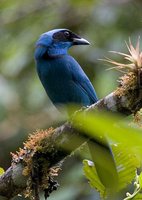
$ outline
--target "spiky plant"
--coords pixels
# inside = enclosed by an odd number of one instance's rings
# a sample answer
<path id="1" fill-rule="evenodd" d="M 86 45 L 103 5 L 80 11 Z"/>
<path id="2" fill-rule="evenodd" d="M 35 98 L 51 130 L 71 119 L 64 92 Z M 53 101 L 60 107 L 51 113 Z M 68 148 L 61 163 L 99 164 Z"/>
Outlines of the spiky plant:
<path id="1" fill-rule="evenodd" d="M 117 88 L 116 93 L 117 95 L 121 96 L 127 93 L 128 91 L 133 90 L 137 88 L 142 88 L 142 51 L 140 51 L 140 37 L 138 37 L 136 47 L 133 46 L 131 41 L 129 38 L 129 44 L 126 43 L 129 53 L 128 54 L 120 52 L 114 51 L 110 51 L 113 53 L 123 56 L 123 59 L 128 62 L 122 63 L 121 63 L 106 57 L 106 58 L 102 60 L 113 65 L 114 66 L 108 69 L 115 69 L 119 71 L 124 73 L 122 77 L 119 78 L 120 86 Z"/>
<path id="2" fill-rule="evenodd" d="M 124 56 L 124 59 L 128 61 L 130 62 L 128 63 L 120 63 L 113 60 L 109 58 L 103 59 L 105 61 L 109 63 L 114 65 L 115 66 L 109 69 L 115 69 L 125 73 L 128 72 L 136 72 L 140 69 L 142 68 L 142 52 L 140 50 L 140 37 L 138 37 L 137 43 L 135 49 L 131 42 L 130 37 L 129 40 L 129 44 L 126 43 L 127 49 L 128 47 L 129 54 L 127 54 L 120 52 L 114 51 L 110 51 L 110 52 Z"/>

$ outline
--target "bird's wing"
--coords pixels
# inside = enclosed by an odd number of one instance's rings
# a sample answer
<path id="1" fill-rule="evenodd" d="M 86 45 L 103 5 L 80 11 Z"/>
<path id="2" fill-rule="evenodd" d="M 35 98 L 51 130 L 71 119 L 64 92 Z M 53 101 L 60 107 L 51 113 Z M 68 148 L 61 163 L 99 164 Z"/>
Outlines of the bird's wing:
<path id="1" fill-rule="evenodd" d="M 80 82 L 80 86 L 87 92 L 88 96 L 92 99 L 93 103 L 97 102 L 98 100 L 96 93 L 93 86 L 92 85 L 89 79 L 87 79 L 82 82 Z"/>
<path id="2" fill-rule="evenodd" d="M 77 85 L 83 89 L 87 94 L 89 97 L 93 102 L 94 103 L 98 100 L 95 90 L 93 86 L 88 78 L 78 63 L 74 60 L 72 61 L 75 61 L 70 63 L 70 68 L 72 75 L 73 80 L 75 81 Z"/>

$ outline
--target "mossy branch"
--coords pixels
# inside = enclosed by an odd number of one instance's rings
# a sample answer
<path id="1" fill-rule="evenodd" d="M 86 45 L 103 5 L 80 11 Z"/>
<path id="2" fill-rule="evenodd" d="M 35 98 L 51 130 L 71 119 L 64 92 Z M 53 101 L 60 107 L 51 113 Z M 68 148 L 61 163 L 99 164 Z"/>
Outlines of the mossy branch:
<path id="1" fill-rule="evenodd" d="M 37 131 L 29 137 L 28 141 L 24 143 L 24 148 L 19 150 L 16 154 L 13 154 L 13 158 L 11 167 L 0 177 L 0 198 L 5 200 L 11 198 L 20 193 L 24 193 L 26 197 L 27 196 L 33 197 L 35 200 L 39 200 L 38 194 L 40 190 L 45 191 L 45 197 L 48 197 L 50 192 L 56 189 L 57 183 L 53 181 L 53 177 L 57 175 L 63 160 L 75 150 L 79 147 L 85 142 L 89 140 L 88 136 L 75 129 L 73 125 L 73 118 L 72 120 L 55 129 L 43 130 Z M 141 79 L 142 75 L 142 71 L 140 65 L 140 56 L 139 59 L 138 67 L 133 70 L 128 71 L 120 80 L 120 86 L 113 92 L 96 103 L 87 108 L 82 112 L 95 112 L 95 110 L 108 110 L 112 112 L 118 112 L 125 115 L 135 114 L 142 106 L 142 81 Z M 124 70 L 124 64 L 123 67 Z"/>

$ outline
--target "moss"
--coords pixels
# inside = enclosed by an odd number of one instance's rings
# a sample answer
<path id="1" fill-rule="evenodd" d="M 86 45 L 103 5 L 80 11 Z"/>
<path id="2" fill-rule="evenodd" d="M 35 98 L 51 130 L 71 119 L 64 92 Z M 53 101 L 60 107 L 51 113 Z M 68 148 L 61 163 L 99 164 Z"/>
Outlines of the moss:
<path id="1" fill-rule="evenodd" d="M 142 108 L 141 110 L 137 112 L 134 116 L 134 122 L 138 127 L 142 128 Z"/>
<path id="2" fill-rule="evenodd" d="M 36 152 L 43 152 L 44 147 L 43 144 L 43 140 L 46 140 L 46 146 L 48 146 L 48 139 L 50 142 L 50 139 L 54 130 L 55 129 L 51 128 L 47 130 L 38 130 L 35 132 L 31 134 L 30 134 L 28 139 L 24 144 L 24 148 L 19 148 L 19 152 L 18 150 L 15 154 L 13 153 L 11 153 L 12 157 L 12 164 L 20 162 L 22 159 L 26 164 L 28 167 L 31 164 L 32 158 Z"/>
<path id="3" fill-rule="evenodd" d="M 29 197 L 32 199 L 34 198 L 34 194 L 35 184 L 38 189 L 38 191 L 42 190 L 42 191 L 46 190 L 46 193 L 50 194 L 49 193 L 56 188 L 56 181 L 54 181 L 54 177 L 58 176 L 58 173 L 60 169 L 60 166 L 53 167 L 49 167 L 48 159 L 50 159 L 46 153 L 49 152 L 47 153 L 54 151 L 53 145 L 52 142 L 53 142 L 52 137 L 54 130 L 55 129 L 51 128 L 47 130 L 38 130 L 29 136 L 28 140 L 24 143 L 24 148 L 22 149 L 20 148 L 16 153 L 16 154 L 12 153 L 12 163 L 13 165 L 19 163 L 19 162 L 23 162 L 25 166 L 23 171 L 23 175 L 28 176 L 27 187 L 25 191 L 24 192 L 25 197 Z M 48 191 L 48 188 L 50 188 L 50 191 Z"/>
<path id="4" fill-rule="evenodd" d="M 135 72 L 130 72 L 121 77 L 120 78 L 119 80 L 120 86 L 116 89 L 115 94 L 116 95 L 120 97 L 125 96 L 131 92 L 129 91 L 131 91 L 137 88 L 138 87 L 137 82 L 138 84 L 137 77 L 137 76 Z"/>

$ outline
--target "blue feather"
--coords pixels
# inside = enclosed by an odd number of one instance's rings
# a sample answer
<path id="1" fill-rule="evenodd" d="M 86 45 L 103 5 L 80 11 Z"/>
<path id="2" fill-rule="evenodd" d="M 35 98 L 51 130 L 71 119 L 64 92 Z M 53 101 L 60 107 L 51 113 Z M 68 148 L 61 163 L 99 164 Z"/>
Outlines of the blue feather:
<path id="1" fill-rule="evenodd" d="M 41 81 L 48 95 L 51 100 L 55 105 L 62 104 L 66 105 L 71 103 L 78 104 L 82 106 L 86 106 L 90 105 L 94 103 L 98 100 L 96 93 L 90 81 L 76 60 L 67 53 L 67 50 L 72 46 L 78 44 L 90 44 L 86 40 L 73 33 L 66 29 L 55 29 L 57 30 L 50 31 L 41 35 L 39 39 L 36 44 L 35 56 L 38 74 Z"/>

